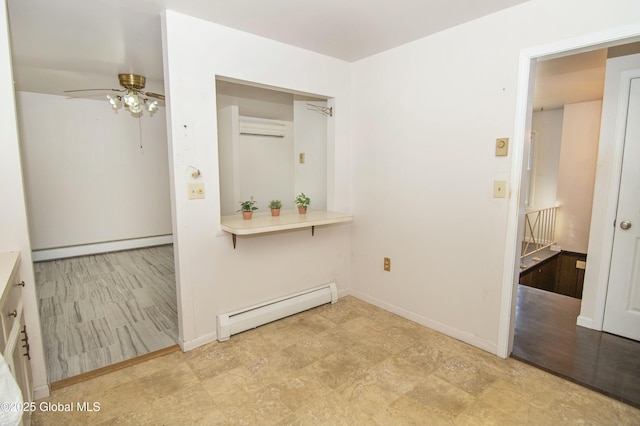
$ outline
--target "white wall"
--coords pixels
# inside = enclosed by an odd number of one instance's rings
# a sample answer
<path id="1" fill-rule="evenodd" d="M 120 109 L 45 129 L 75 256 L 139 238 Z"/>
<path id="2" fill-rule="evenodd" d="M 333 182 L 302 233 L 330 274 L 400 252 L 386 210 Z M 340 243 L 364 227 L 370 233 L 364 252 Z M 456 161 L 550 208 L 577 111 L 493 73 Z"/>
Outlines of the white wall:
<path id="1" fill-rule="evenodd" d="M 272 119 L 271 123 L 284 125 L 284 137 L 275 137 L 241 134 L 237 137 L 239 158 L 237 175 L 239 176 L 239 192 L 233 205 L 232 212 L 237 211 L 240 207 L 239 201 L 248 201 L 252 195 L 260 212 L 269 211 L 268 202 L 273 199 L 280 199 L 283 203 L 283 208 L 293 208 L 294 180 L 294 167 L 293 154 L 294 150 L 293 123 Z"/>
<path id="2" fill-rule="evenodd" d="M 640 11 L 636 1 L 533 0 L 528 2 L 360 61 L 353 65 L 353 209 L 356 219 L 354 225 L 352 281 L 355 294 L 492 352 L 497 349 L 500 303 L 506 233 L 507 199 L 492 199 L 492 181 L 510 176 L 511 159 L 493 156 L 496 137 L 512 137 L 514 129 L 519 54 L 524 49 L 638 22 Z M 392 258 L 392 272 L 383 272 L 382 261 L 384 256 Z M 543 31 L 531 22 L 545 22 Z M 509 197 L 519 196 L 509 186 Z"/>
<path id="3" fill-rule="evenodd" d="M 36 294 L 27 221 L 17 129 L 13 80 L 6 11 L 6 0 L 0 4 L 0 111 L 0 178 L 0 198 L 2 205 L 0 209 L 0 252 L 20 251 L 21 259 L 19 274 L 26 284 L 22 291 L 26 324 L 29 331 L 29 339 L 35 399 L 48 396 L 49 392 L 47 381 Z"/>
<path id="4" fill-rule="evenodd" d="M 305 230 L 247 238 L 239 237 L 237 250 L 233 249 L 230 236 L 220 231 L 220 204 L 218 186 L 218 161 L 215 76 L 219 75 L 276 87 L 335 98 L 333 125 L 336 131 L 329 134 L 329 151 L 330 188 L 328 192 L 328 209 L 350 212 L 350 65 L 345 62 L 183 15 L 168 10 L 163 20 L 165 68 L 165 91 L 168 96 L 168 129 L 171 155 L 172 205 L 174 212 L 174 246 L 177 258 L 178 301 L 181 345 L 188 349 L 215 338 L 216 314 L 285 295 L 334 280 L 342 292 L 350 287 L 351 241 L 351 225 L 328 226 L 316 230 L 314 238 Z M 205 184 L 205 200 L 187 200 L 187 184 L 192 180 L 190 172 L 185 171 L 189 164 L 203 171 L 199 181 Z"/>
<path id="5" fill-rule="evenodd" d="M 113 112 L 106 100 L 72 99 L 62 96 L 20 92 L 17 96 L 19 122 L 32 249 L 53 248 L 171 234 L 171 226 L 165 110 L 161 107 L 152 117 L 146 111 L 138 119 L 122 109 Z"/>
<path id="6" fill-rule="evenodd" d="M 218 109 L 217 114 L 218 139 L 220 143 L 218 144 L 219 172 L 219 183 L 220 205 L 221 215 L 232 215 L 237 209 L 238 203 L 240 200 L 238 177 L 239 165 L 239 155 L 238 151 L 239 125 L 238 120 L 239 116 L 238 105 L 229 105 Z"/>
<path id="7" fill-rule="evenodd" d="M 557 213 L 556 224 L 556 240 L 562 250 L 587 254 L 597 157 L 602 101 L 592 101 L 565 105 L 559 166 L 557 194 L 557 202 L 560 207 Z"/>
<path id="8" fill-rule="evenodd" d="M 326 107 L 327 103 L 323 101 L 313 101 L 299 100 L 294 102 L 294 144 L 293 161 L 295 173 L 294 197 L 286 200 L 287 204 L 293 206 L 293 198 L 303 192 L 311 199 L 310 209 L 326 210 L 327 180 L 327 123 L 328 117 L 315 110 L 309 108 L 308 104 Z M 304 153 L 305 159 L 304 163 L 300 163 L 300 153 Z"/>
<path id="9" fill-rule="evenodd" d="M 556 201 L 558 182 L 558 174 L 563 121 L 563 109 L 553 110 L 534 112 L 532 122 L 532 128 L 536 133 L 536 140 L 533 155 L 535 159 L 534 174 L 535 175 L 533 192 L 532 203 L 528 210 L 538 210 L 556 206 Z"/>
<path id="10" fill-rule="evenodd" d="M 287 121 L 293 121 L 293 94 L 277 93 L 277 99 L 272 100 L 264 99 L 257 99 L 258 96 L 265 96 L 261 90 L 253 87 L 247 88 L 242 87 L 242 96 L 217 93 L 217 106 L 218 110 L 234 105 L 238 107 L 239 111 L 239 115 L 245 116 Z M 247 97 L 252 93 L 250 89 L 254 89 L 257 91 L 256 98 Z M 230 91 L 231 89 L 225 86 L 225 90 Z"/>

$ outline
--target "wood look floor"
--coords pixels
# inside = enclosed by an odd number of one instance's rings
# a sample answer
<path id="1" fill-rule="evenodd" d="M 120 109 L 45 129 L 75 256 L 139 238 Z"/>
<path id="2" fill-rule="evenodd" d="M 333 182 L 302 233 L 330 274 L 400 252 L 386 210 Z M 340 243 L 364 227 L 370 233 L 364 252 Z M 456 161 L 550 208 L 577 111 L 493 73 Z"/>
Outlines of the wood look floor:
<path id="1" fill-rule="evenodd" d="M 177 340 L 177 309 L 173 251 L 172 245 L 162 246 L 35 263 L 36 289 L 39 301 L 39 309 L 49 381 L 54 382 L 120 362 L 174 345 Z"/>
<path id="2" fill-rule="evenodd" d="M 578 326 L 576 322 L 580 309 L 581 300 L 530 287 L 519 285 L 516 318 L 513 356 L 521 360 L 635 406 L 640 408 L 640 342 Z"/>

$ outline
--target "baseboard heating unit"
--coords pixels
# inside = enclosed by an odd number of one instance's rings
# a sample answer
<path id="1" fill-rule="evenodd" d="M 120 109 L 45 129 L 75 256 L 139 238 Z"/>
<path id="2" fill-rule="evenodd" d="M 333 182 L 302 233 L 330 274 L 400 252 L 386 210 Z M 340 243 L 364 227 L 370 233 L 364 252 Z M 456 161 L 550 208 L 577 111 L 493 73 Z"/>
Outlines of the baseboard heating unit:
<path id="1" fill-rule="evenodd" d="M 338 298 L 337 289 L 335 283 L 329 283 L 322 286 L 252 306 L 226 313 L 217 315 L 217 339 L 221 342 L 228 340 L 230 336 L 291 315 L 328 303 L 335 303 Z"/>

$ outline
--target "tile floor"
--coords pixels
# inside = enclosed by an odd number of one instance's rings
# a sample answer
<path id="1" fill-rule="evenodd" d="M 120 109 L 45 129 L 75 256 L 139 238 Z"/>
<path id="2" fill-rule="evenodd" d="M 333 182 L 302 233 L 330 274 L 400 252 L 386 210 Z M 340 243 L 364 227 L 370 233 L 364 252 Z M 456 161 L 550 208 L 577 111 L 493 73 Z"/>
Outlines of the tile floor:
<path id="1" fill-rule="evenodd" d="M 333 305 L 325 305 L 235 336 L 225 343 L 212 343 L 186 353 L 177 352 L 55 391 L 48 399 L 37 401 L 38 406 L 48 407 L 71 403 L 74 412 L 34 412 L 33 425 L 130 424 L 136 425 L 233 424 L 264 425 L 357 425 L 452 424 L 551 425 L 559 424 L 640 425 L 640 410 L 512 359 L 504 360 L 351 297 L 345 297 Z M 100 411 L 80 412 L 76 403 L 99 403 Z"/>
<path id="2" fill-rule="evenodd" d="M 34 263 L 34 267 L 47 369 L 50 383 L 174 345 L 177 340 L 177 310 L 173 250 L 172 245 L 154 247 Z"/>

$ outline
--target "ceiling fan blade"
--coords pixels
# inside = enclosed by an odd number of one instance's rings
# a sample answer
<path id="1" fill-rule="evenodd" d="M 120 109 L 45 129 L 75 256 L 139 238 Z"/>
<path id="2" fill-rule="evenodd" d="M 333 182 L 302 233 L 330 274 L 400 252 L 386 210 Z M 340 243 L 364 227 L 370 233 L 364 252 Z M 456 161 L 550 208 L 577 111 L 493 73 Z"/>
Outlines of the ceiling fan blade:
<path id="1" fill-rule="evenodd" d="M 109 89 L 101 88 L 97 88 L 95 89 L 83 89 L 69 90 L 65 90 L 64 93 L 78 92 L 91 91 L 108 91 L 123 92 L 126 90 L 116 89 Z"/>
<path id="2" fill-rule="evenodd" d="M 160 100 L 165 100 L 165 96 L 161 94 L 159 94 L 152 92 L 143 92 L 144 95 L 150 97 L 156 98 Z"/>

